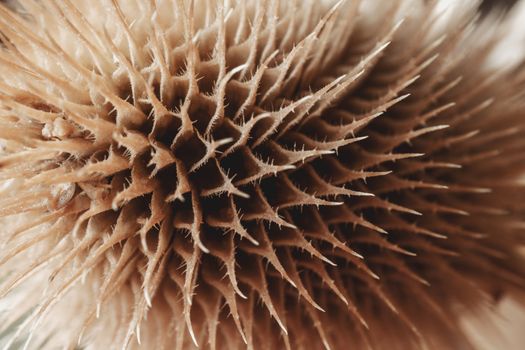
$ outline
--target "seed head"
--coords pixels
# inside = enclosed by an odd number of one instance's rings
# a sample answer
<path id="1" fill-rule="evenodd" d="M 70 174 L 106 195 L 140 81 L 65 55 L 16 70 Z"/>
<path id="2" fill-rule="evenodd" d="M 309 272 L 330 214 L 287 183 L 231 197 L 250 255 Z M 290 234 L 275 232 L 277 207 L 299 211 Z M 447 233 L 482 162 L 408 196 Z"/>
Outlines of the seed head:
<path id="1" fill-rule="evenodd" d="M 523 249 L 525 187 L 517 181 L 525 172 L 525 111 L 523 62 L 505 67 L 489 64 L 503 35 L 496 17 L 475 17 L 475 1 L 462 2 L 451 11 L 443 11 L 442 1 L 316 1 L 109 0 L 99 1 L 22 0 L 17 11 L 0 6 L 0 192 L 0 272 L 0 305 L 9 307 L 0 328 L 12 333 L 8 345 L 21 340 L 28 348 L 145 349 L 283 349 L 423 349 L 465 348 L 471 345 L 460 324 L 465 314 L 483 312 L 505 293 L 519 295 L 525 290 Z"/>

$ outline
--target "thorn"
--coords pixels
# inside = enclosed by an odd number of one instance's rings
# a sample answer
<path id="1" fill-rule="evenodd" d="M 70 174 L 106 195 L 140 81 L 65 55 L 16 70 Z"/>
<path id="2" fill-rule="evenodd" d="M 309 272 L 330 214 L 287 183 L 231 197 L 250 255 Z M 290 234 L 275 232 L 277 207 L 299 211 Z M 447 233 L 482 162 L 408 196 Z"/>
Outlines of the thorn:
<path id="1" fill-rule="evenodd" d="M 242 293 L 238 287 L 235 288 L 236 294 L 237 294 L 243 299 L 247 300 L 249 298 L 244 294 Z"/>
<path id="2" fill-rule="evenodd" d="M 369 138 L 369 136 L 367 135 L 359 137 L 357 137 L 353 138 L 352 140 L 356 142 Z"/>
<path id="3" fill-rule="evenodd" d="M 313 305 L 313 307 L 322 312 L 324 313 L 327 312 L 316 303 L 315 302 L 311 305 Z"/>
<path id="4" fill-rule="evenodd" d="M 200 240 L 200 238 L 198 242 L 197 241 L 197 246 L 205 253 L 209 254 L 210 252 L 210 250 L 206 247 L 204 245 Z"/>
<path id="5" fill-rule="evenodd" d="M 451 126 L 449 125 L 436 125 L 438 126 L 431 127 L 430 131 L 435 131 L 448 128 Z"/>
<path id="6" fill-rule="evenodd" d="M 402 18 L 396 23 L 392 29 L 393 32 L 397 31 L 401 25 L 405 22 L 406 18 L 407 17 L 404 17 Z"/>
<path id="7" fill-rule="evenodd" d="M 151 298 L 147 289 L 148 288 L 144 288 L 144 296 L 148 307 L 151 308 L 152 304 Z"/>
<path id="8" fill-rule="evenodd" d="M 288 335 L 288 332 L 281 320 L 277 317 L 275 317 L 275 318 L 283 332 L 284 332 L 285 335 Z"/>
<path id="9" fill-rule="evenodd" d="M 492 189 L 490 188 L 483 188 L 479 187 L 481 188 L 474 188 L 474 192 L 479 193 L 491 193 L 492 191 Z"/>
<path id="10" fill-rule="evenodd" d="M 321 259 L 327 263 L 335 267 L 338 265 L 327 258 L 325 256 L 321 255 Z"/>
<path id="11" fill-rule="evenodd" d="M 370 270 L 368 270 L 367 273 L 373 278 L 377 280 L 380 280 L 380 277 L 372 271 Z"/>
<path id="12" fill-rule="evenodd" d="M 408 208 L 407 212 L 414 215 L 420 216 L 424 215 L 422 213 L 415 210 L 409 209 Z"/>
<path id="13" fill-rule="evenodd" d="M 355 191 L 353 191 L 355 196 L 360 196 L 375 197 L 375 194 L 367 192 Z"/>
<path id="14" fill-rule="evenodd" d="M 190 336 L 195 346 L 198 348 L 199 346 L 196 339 L 193 329 L 190 323 L 188 326 L 188 330 L 190 334 Z"/>
<path id="15" fill-rule="evenodd" d="M 364 260 L 364 256 L 362 256 L 362 255 L 358 253 L 353 250 L 351 250 L 351 254 L 356 257 L 362 260 Z"/>
<path id="16" fill-rule="evenodd" d="M 381 233 L 386 234 L 388 234 L 388 232 L 380 227 L 376 227 L 376 230 Z"/>
<path id="17" fill-rule="evenodd" d="M 141 345 L 141 338 L 140 325 L 137 324 L 136 327 L 136 336 L 138 344 Z"/>
<path id="18" fill-rule="evenodd" d="M 234 139 L 235 138 L 229 137 L 224 139 L 218 140 L 215 142 L 217 147 L 230 143 L 234 141 Z"/>
<path id="19" fill-rule="evenodd" d="M 458 169 L 462 168 L 462 165 L 453 163 L 447 163 L 443 165 L 449 168 L 454 168 Z"/>
<path id="20" fill-rule="evenodd" d="M 298 229 L 299 228 L 295 225 L 290 223 L 287 223 L 287 226 L 290 228 L 294 229 Z"/>
<path id="21" fill-rule="evenodd" d="M 251 198 L 250 197 L 250 195 L 242 191 L 238 190 L 239 191 L 235 191 L 234 194 L 239 195 L 237 196 L 247 199 Z"/>

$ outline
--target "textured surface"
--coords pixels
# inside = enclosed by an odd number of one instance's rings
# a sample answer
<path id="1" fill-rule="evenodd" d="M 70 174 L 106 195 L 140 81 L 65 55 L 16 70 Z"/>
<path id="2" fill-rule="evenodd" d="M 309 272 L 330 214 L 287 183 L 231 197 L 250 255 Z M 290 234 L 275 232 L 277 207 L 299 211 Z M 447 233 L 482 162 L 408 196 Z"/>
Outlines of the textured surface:
<path id="1" fill-rule="evenodd" d="M 469 348 L 470 340 L 460 329 L 460 317 L 467 312 L 482 313 L 504 293 L 523 291 L 525 273 L 518 249 L 523 243 L 525 189 L 515 181 L 525 170 L 524 75 L 519 66 L 496 70 L 484 65 L 501 36 L 492 17 L 475 22 L 474 3 L 443 13 L 439 2 L 395 1 L 238 1 L 103 1 L 99 5 L 70 1 L 20 1 L 26 7 L 20 16 L 0 7 L 0 32 L 4 48 L 0 52 L 0 135 L 2 150 L 0 161 L 1 266 L 0 297 L 11 309 L 1 328 L 28 314 L 17 335 L 31 334 L 28 347 L 81 346 L 88 348 L 201 348 L 366 348 Z"/>

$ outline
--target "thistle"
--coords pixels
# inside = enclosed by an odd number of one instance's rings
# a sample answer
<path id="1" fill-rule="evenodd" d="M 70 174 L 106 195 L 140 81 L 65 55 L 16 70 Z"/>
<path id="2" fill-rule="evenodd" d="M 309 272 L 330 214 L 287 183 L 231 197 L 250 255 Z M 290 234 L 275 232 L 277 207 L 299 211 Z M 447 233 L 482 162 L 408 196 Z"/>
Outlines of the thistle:
<path id="1" fill-rule="evenodd" d="M 0 305 L 8 311 L 1 314 L 0 331 L 10 330 L 6 348 L 19 341 L 28 348 L 145 349 L 323 349 L 439 349 L 472 347 L 460 324 L 464 314 L 484 314 L 504 294 L 520 299 L 525 288 L 524 242 L 525 188 L 518 180 L 525 173 L 524 74 L 521 63 L 504 67 L 489 64 L 503 35 L 494 16 L 476 17 L 475 1 L 462 2 L 451 12 L 442 11 L 442 1 L 286 1 L 140 0 L 126 1 L 23 0 L 15 11 L 0 5 L 0 223 Z"/>

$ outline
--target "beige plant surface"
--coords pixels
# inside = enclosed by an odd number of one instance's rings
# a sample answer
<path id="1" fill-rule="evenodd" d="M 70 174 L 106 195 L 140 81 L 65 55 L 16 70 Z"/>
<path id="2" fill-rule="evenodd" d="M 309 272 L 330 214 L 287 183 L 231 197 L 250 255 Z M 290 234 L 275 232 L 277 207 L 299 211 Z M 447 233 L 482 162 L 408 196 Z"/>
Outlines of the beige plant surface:
<path id="1" fill-rule="evenodd" d="M 524 232 L 525 228 L 525 186 L 517 180 L 525 173 L 525 75 L 522 55 L 511 64 L 492 64 L 506 34 L 503 16 L 476 17 L 476 1 L 460 1 L 448 10 L 443 1 L 193 0 L 21 0 L 15 11 L 0 5 L 0 309 L 0 330 L 7 348 L 19 345 L 31 349 L 246 349 L 475 349 L 472 333 L 463 326 L 464 315 L 475 315 L 489 329 L 488 316 L 499 299 L 510 294 L 520 304 L 525 286 Z"/>

